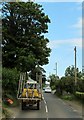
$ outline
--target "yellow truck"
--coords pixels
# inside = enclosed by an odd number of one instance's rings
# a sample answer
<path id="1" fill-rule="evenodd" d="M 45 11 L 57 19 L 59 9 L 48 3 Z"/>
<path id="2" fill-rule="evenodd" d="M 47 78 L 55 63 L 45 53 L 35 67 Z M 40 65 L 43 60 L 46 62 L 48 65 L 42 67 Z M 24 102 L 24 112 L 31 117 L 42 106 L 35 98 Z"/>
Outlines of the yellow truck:
<path id="1" fill-rule="evenodd" d="M 32 80 L 29 76 L 29 78 L 26 82 L 23 80 L 19 80 L 18 94 L 17 95 L 18 100 L 22 101 L 21 102 L 21 107 L 23 111 L 27 106 L 31 106 L 36 105 L 37 106 L 37 110 L 41 109 L 40 108 L 40 103 L 42 99 L 42 93 L 41 86 L 38 82 L 37 84 L 37 81 Z"/>

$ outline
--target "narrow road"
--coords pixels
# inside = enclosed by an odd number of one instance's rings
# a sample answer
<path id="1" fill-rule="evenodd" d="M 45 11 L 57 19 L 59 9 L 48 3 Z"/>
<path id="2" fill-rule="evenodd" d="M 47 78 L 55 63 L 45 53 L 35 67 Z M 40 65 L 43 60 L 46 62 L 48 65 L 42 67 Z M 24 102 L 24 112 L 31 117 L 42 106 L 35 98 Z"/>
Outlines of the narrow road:
<path id="1" fill-rule="evenodd" d="M 40 108 L 42 109 L 39 110 L 38 111 L 36 106 L 27 107 L 27 109 L 23 110 L 21 110 L 21 105 L 19 108 L 17 113 L 16 118 L 46 118 L 45 105 L 43 100 L 40 105 Z"/>
<path id="2" fill-rule="evenodd" d="M 66 103 L 65 102 L 54 95 L 48 93 L 44 93 L 44 101 L 46 101 L 47 109 L 48 113 L 46 114 L 48 114 L 48 118 L 82 118 L 82 107 L 81 110 L 81 114 L 79 114 L 77 110 L 73 108 Z"/>
<path id="3" fill-rule="evenodd" d="M 20 107 L 16 108 L 14 108 L 15 113 L 14 114 L 15 118 L 46 118 L 46 120 L 50 120 L 50 118 L 82 118 L 82 108 L 80 113 L 78 113 L 78 111 L 70 106 L 65 102 L 54 95 L 50 93 L 43 93 L 43 98 L 44 98 L 41 103 L 41 108 L 40 110 L 36 110 L 36 106 L 30 108 L 26 108 L 28 109 L 22 111 Z"/>

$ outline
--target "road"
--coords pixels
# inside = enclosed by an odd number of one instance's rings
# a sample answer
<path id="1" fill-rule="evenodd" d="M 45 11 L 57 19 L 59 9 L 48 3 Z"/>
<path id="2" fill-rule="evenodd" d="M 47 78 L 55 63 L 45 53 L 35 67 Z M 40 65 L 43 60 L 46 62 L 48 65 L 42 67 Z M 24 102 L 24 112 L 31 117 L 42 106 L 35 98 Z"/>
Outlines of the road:
<path id="1" fill-rule="evenodd" d="M 65 102 L 54 95 L 50 94 L 44 94 L 44 100 L 45 98 L 44 102 L 45 100 L 47 105 L 48 111 L 48 118 L 80 118 L 82 114 L 79 114 L 77 111 L 66 103 Z M 80 112 L 82 113 L 82 111 Z"/>
<path id="2" fill-rule="evenodd" d="M 81 110 L 81 114 L 79 113 L 78 112 L 78 111 L 70 106 L 65 102 L 54 95 L 50 93 L 43 93 L 43 98 L 44 98 L 41 103 L 41 108 L 40 110 L 36 110 L 36 106 L 32 107 L 33 108 L 29 108 L 27 109 L 22 111 L 20 107 L 15 110 L 17 114 L 16 115 L 15 117 L 18 118 L 46 118 L 46 120 L 48 120 L 50 118 L 82 118 L 82 108 Z"/>

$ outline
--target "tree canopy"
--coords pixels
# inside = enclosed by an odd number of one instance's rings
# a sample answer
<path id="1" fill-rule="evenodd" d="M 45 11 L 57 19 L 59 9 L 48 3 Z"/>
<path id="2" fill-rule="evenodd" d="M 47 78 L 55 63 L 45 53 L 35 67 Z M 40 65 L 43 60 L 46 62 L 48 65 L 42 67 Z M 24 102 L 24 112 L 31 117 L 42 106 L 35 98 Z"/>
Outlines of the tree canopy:
<path id="1" fill-rule="evenodd" d="M 2 40 L 2 51 L 3 67 L 12 68 L 16 67 L 17 68 L 21 71 L 30 71 L 32 67 L 33 69 L 37 64 L 41 65 L 48 64 L 48 58 L 50 54 L 51 50 L 51 49 L 47 47 L 47 43 L 50 41 L 48 39 L 44 37 L 44 34 L 48 32 L 48 23 L 50 23 L 50 19 L 48 17 L 43 11 L 42 5 L 32 2 L 26 2 L 28 3 L 22 2 L 17 2 L 19 3 L 13 2 L 9 3 L 4 3 L 3 6 L 2 11 L 3 15 L 2 24 L 2 35 L 3 33 Z"/>
<path id="2" fill-rule="evenodd" d="M 72 66 L 67 67 L 65 71 L 65 76 L 70 76 L 75 77 L 75 68 L 72 64 Z M 82 76 L 81 70 L 80 72 L 78 68 L 76 68 L 77 76 L 79 78 L 83 77 Z"/>

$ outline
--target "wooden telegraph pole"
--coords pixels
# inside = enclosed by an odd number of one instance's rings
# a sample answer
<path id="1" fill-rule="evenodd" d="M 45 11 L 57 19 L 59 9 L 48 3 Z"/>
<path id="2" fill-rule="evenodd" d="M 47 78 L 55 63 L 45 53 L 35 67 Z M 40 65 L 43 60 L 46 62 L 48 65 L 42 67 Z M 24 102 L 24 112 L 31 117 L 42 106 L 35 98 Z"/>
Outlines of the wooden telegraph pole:
<path id="1" fill-rule="evenodd" d="M 56 72 L 56 78 L 57 76 L 57 61 L 56 64 L 56 68 L 54 69 Z"/>
<path id="2" fill-rule="evenodd" d="M 56 63 L 56 77 L 57 75 L 57 61 Z"/>
<path id="3" fill-rule="evenodd" d="M 74 49 L 75 53 L 75 86 L 77 83 L 77 76 L 76 65 L 76 45 Z"/>

